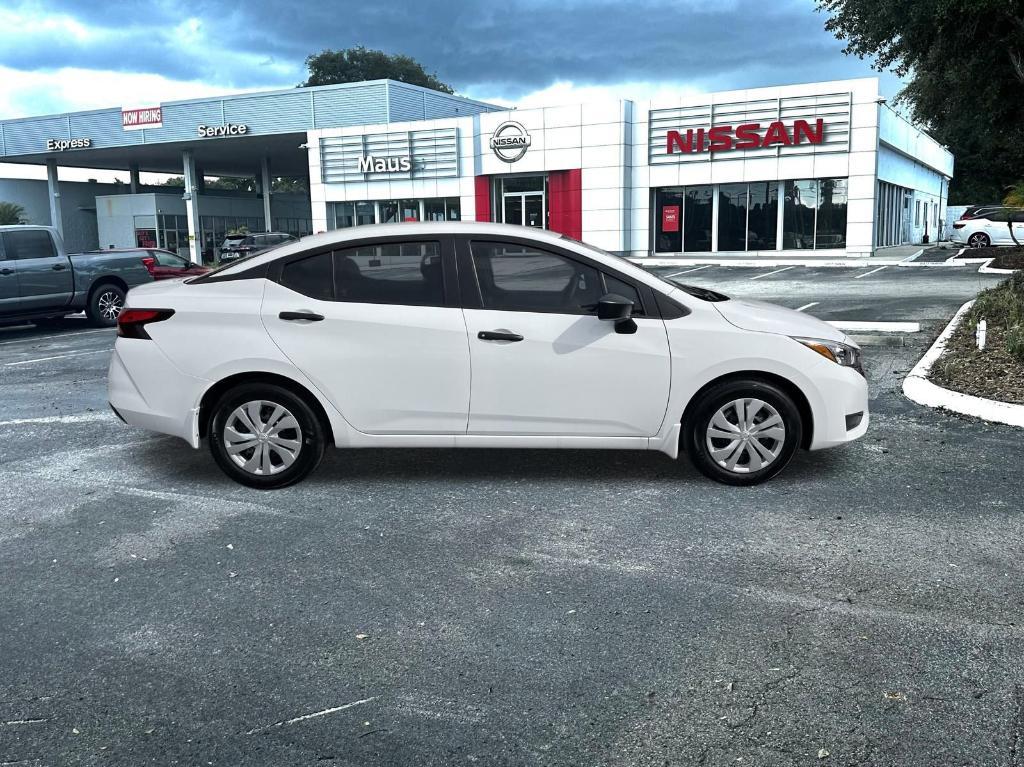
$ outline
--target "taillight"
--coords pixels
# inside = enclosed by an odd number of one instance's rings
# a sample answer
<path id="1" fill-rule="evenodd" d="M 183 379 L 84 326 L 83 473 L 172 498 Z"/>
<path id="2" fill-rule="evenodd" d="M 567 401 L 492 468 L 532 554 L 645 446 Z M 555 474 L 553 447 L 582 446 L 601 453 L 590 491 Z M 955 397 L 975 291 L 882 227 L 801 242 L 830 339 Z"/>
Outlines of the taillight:
<path id="1" fill-rule="evenodd" d="M 141 260 L 143 265 L 146 267 L 147 271 L 151 274 L 153 273 L 153 268 L 156 264 L 156 259 L 153 257 L 143 257 Z"/>
<path id="2" fill-rule="evenodd" d="M 967 225 L 958 221 L 953 223 L 953 228 L 956 229 L 961 229 L 963 228 Z"/>
<path id="3" fill-rule="evenodd" d="M 118 336 L 125 338 L 141 339 L 146 340 L 151 338 L 144 327 L 148 324 L 166 320 L 174 314 L 174 310 L 164 309 L 123 309 L 119 315 L 117 324 L 118 330 Z"/>

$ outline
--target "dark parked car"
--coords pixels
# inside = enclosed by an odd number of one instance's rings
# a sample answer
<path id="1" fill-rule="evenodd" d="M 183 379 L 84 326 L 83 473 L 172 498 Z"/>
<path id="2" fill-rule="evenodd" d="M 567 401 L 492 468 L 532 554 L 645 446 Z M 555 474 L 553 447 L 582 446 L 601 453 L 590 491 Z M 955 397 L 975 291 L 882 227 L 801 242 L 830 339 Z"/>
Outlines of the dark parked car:
<path id="1" fill-rule="evenodd" d="M 58 232 L 51 227 L 27 225 L 0 226 L 0 323 L 30 320 L 40 324 L 84 310 L 92 323 L 100 327 L 114 326 L 124 304 L 127 291 L 134 286 L 153 281 L 153 277 L 137 251 L 105 251 L 68 255 Z"/>
<path id="2" fill-rule="evenodd" d="M 227 235 L 222 245 L 219 259 L 221 263 L 229 262 L 237 259 L 264 252 L 283 243 L 296 242 L 298 238 L 286 233 L 276 232 L 268 232 L 266 233 L 256 233 Z"/>
<path id="3" fill-rule="evenodd" d="M 1005 206 L 993 204 L 994 205 L 969 206 L 960 217 L 961 221 L 984 217 L 995 212 L 1006 209 Z"/>

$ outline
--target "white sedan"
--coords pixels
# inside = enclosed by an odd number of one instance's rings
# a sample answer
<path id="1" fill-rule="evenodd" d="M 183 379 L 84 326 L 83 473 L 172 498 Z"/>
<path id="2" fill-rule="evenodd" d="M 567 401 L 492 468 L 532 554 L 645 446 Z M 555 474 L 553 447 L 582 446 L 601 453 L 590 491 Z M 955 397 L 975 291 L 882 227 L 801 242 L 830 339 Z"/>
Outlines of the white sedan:
<path id="1" fill-rule="evenodd" d="M 214 459 L 231 478 L 255 488 L 278 488 L 301 480 L 318 465 L 328 444 L 344 447 L 590 448 L 656 450 L 674 457 L 685 450 L 702 473 L 725 484 L 752 485 L 781 472 L 799 447 L 817 451 L 862 437 L 868 427 L 868 390 L 858 346 L 834 327 L 801 313 L 663 280 L 626 260 L 553 233 L 514 226 L 478 223 L 405 223 L 334 231 L 287 244 L 193 279 L 152 283 L 129 292 L 109 371 L 109 404 L 127 424 L 180 437 L 197 449 L 206 438 Z"/>
<path id="2" fill-rule="evenodd" d="M 1024 211 L 1002 208 L 980 216 L 958 220 L 953 223 L 950 241 L 975 248 L 1004 245 L 1014 245 L 1014 236 L 1018 242 L 1024 244 Z M 1012 225 L 1012 235 L 1010 230 Z"/>

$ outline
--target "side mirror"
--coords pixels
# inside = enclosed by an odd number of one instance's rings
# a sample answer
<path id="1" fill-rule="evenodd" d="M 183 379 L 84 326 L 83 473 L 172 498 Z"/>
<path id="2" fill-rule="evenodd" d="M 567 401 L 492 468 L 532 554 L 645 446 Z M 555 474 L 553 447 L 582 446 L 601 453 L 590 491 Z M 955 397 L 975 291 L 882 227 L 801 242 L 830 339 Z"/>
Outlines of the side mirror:
<path id="1" fill-rule="evenodd" d="M 615 322 L 615 332 L 619 334 L 634 334 L 637 330 L 637 325 L 631 317 L 634 305 L 632 301 L 618 294 L 609 293 L 598 300 L 598 320 Z"/>
<path id="2" fill-rule="evenodd" d="M 599 320 L 618 322 L 631 319 L 633 307 L 632 301 L 618 294 L 610 293 L 600 297 L 597 306 L 597 315 Z"/>

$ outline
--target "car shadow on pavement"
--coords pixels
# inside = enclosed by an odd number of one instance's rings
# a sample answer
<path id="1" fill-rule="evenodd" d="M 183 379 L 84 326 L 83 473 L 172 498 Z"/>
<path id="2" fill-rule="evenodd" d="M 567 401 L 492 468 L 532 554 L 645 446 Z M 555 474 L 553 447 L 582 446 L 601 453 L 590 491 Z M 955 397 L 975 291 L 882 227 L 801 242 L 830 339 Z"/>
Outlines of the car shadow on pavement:
<path id="1" fill-rule="evenodd" d="M 414 449 L 328 449 L 321 465 L 302 485 L 322 488 L 328 485 L 343 487 L 346 482 L 404 481 L 561 480 L 576 482 L 639 482 L 706 483 L 713 488 L 714 482 L 699 474 L 684 453 L 676 460 L 656 451 L 639 451 L 437 448 Z M 205 444 L 197 451 L 175 441 L 170 456 L 167 443 L 162 441 L 161 449 L 149 451 L 143 448 L 136 457 L 147 466 L 146 473 L 155 478 L 161 474 L 176 483 L 187 480 L 190 484 L 235 486 L 215 465 Z M 850 467 L 849 449 L 813 452 L 799 451 L 785 471 L 770 482 L 805 482 L 809 479 L 834 480 Z"/>

